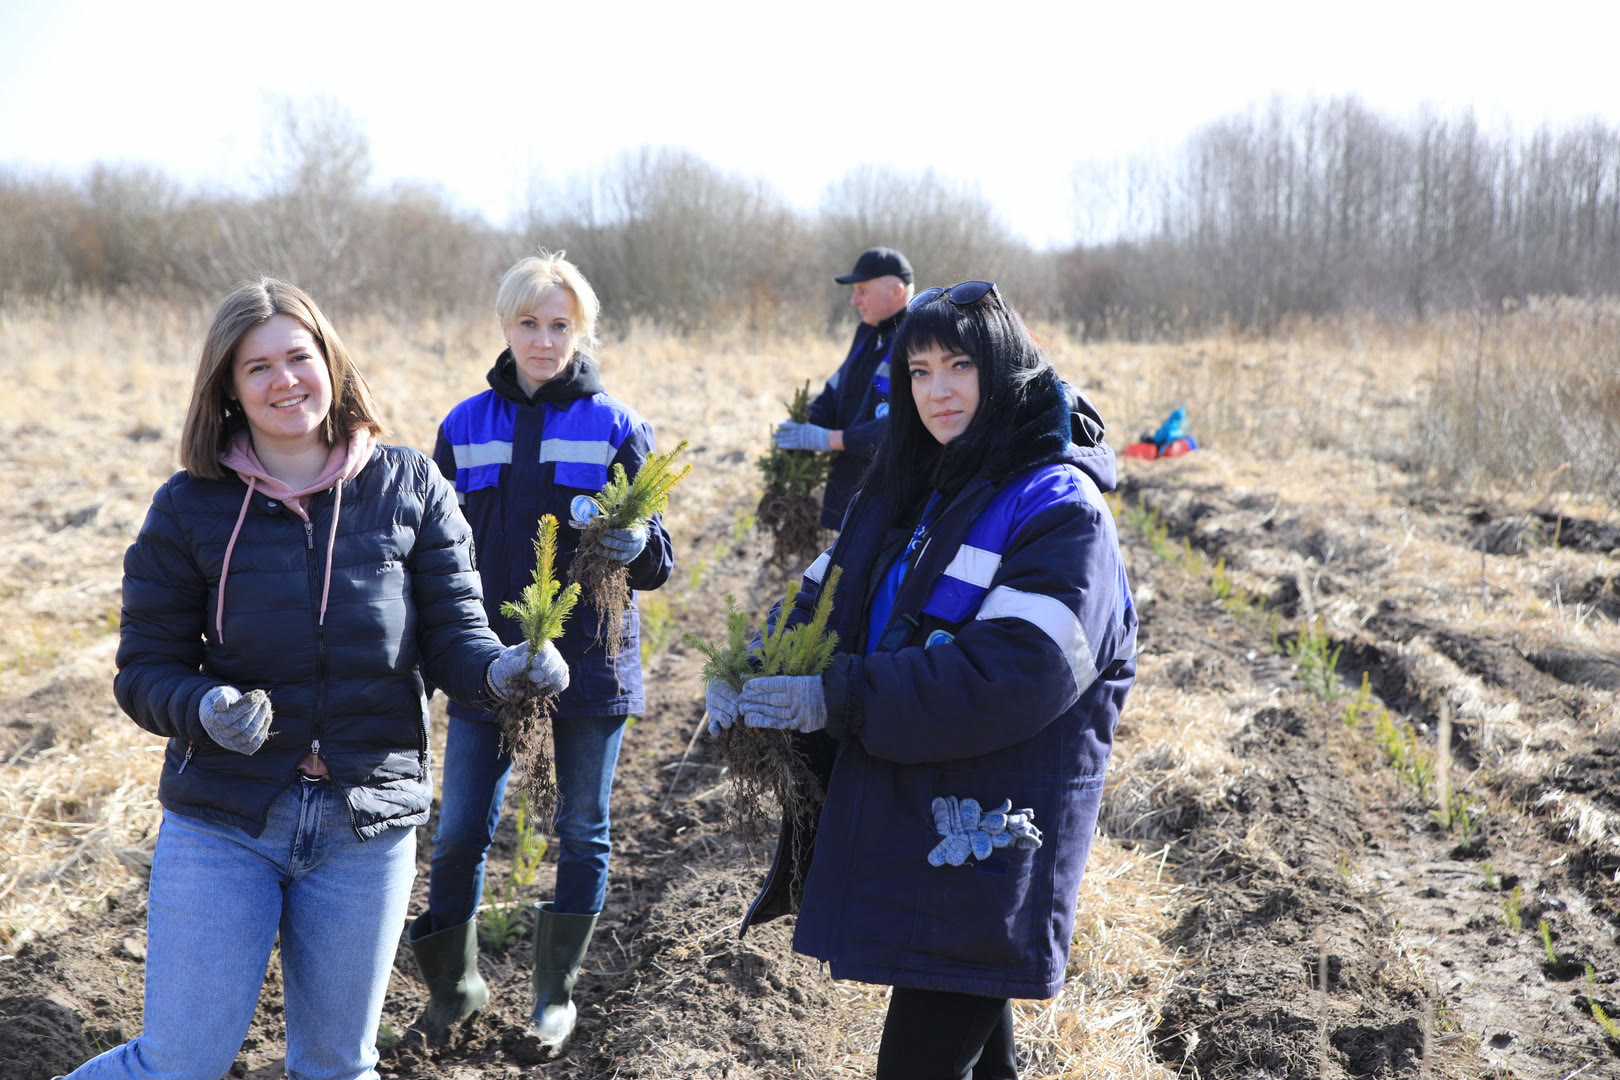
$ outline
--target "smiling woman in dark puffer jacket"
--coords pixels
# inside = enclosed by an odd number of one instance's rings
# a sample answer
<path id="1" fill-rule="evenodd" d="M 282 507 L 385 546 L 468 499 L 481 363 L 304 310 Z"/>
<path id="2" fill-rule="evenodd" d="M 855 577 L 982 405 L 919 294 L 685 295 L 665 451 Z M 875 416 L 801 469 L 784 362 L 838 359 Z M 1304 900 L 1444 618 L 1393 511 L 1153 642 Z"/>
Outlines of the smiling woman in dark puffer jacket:
<path id="1" fill-rule="evenodd" d="M 1110 510 L 1101 494 L 1114 486 L 1114 459 L 1094 409 L 1060 380 L 1016 313 L 987 281 L 918 293 L 892 344 L 898 381 L 884 442 L 833 548 L 809 567 L 795 609 L 777 614 L 795 624 L 807 618 L 831 567 L 841 567 L 830 620 L 839 652 L 824 675 L 755 677 L 738 694 L 711 683 L 707 703 L 714 729 L 737 722 L 789 731 L 822 772 L 826 797 L 817 822 L 787 821 L 771 873 L 745 925 L 799 910 L 793 949 L 830 964 L 831 976 L 893 986 L 875 1074 L 881 1080 L 1012 1080 L 1017 1076 L 1011 998 L 1051 998 L 1063 984 L 1078 896 L 1117 720 L 1135 673 L 1137 624 Z"/>
<path id="2" fill-rule="evenodd" d="M 200 357 L 180 450 L 184 469 L 163 484 L 125 561 L 115 697 L 137 724 L 169 740 L 158 792 L 164 811 L 151 872 L 143 1033 L 79 1067 L 72 1078 L 188 1078 L 211 1080 L 228 1073 L 251 1022 L 273 945 L 279 940 L 285 988 L 288 1075 L 303 1080 L 359 1080 L 376 1076 L 375 1033 L 415 871 L 415 827 L 426 822 L 431 804 L 425 678 L 459 700 L 486 707 L 523 678 L 550 692 L 566 686 L 567 670 L 554 650 L 505 649 L 487 625 L 467 527 L 450 486 L 424 454 L 376 442 L 382 432 L 367 386 L 325 316 L 297 287 L 269 278 L 237 288 L 217 311 Z"/>

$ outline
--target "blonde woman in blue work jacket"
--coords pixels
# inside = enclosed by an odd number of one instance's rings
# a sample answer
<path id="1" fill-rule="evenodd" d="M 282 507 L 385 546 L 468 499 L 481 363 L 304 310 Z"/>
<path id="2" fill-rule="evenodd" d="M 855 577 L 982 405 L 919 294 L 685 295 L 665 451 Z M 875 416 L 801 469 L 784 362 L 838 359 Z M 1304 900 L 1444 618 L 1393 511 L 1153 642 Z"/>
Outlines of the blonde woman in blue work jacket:
<path id="1" fill-rule="evenodd" d="M 490 625 L 506 643 L 522 641 L 521 627 L 500 610 L 533 580 L 535 531 L 542 514 L 558 518 L 557 572 L 566 575 L 576 554 L 581 526 L 575 510 L 604 487 L 616 463 L 633 479 L 654 447 L 652 428 L 633 408 L 607 393 L 590 352 L 600 303 L 585 276 L 562 255 L 545 253 L 520 260 L 503 276 L 495 306 L 507 344 L 487 374 L 488 389 L 455 405 L 440 426 L 434 459 L 455 490 L 472 530 Z M 597 614 L 583 599 L 555 644 L 571 674 L 552 722 L 559 801 L 554 822 L 559 851 L 554 897 L 536 905 L 531 1029 L 545 1058 L 561 1054 L 576 1024 L 573 988 L 605 900 L 611 847 L 609 801 L 627 716 L 644 711 L 638 616 L 633 591 L 629 606 L 607 620 L 621 634 L 616 662 L 596 638 Z M 411 1027 L 429 1044 L 438 1044 L 487 1001 L 487 987 L 478 973 L 475 915 L 482 892 L 486 855 L 497 828 L 512 760 L 503 749 L 497 720 L 489 711 L 451 702 L 441 807 L 431 864 L 427 911 L 413 921 L 407 934 L 429 986 L 430 1004 Z M 604 552 L 625 565 L 632 591 L 657 589 L 673 567 L 672 547 L 659 515 L 642 528 L 613 531 L 603 541 Z"/>
<path id="2" fill-rule="evenodd" d="M 1081 881 L 1118 715 L 1134 677 L 1136 621 L 1105 491 L 1114 486 L 1114 461 L 1095 411 L 1059 379 L 1015 312 L 987 281 L 918 293 L 896 335 L 888 434 L 836 544 L 807 570 L 796 608 L 777 617 L 805 620 L 831 567 L 842 567 L 831 619 L 841 650 L 821 677 L 757 677 L 738 694 L 711 684 L 707 702 L 714 730 L 738 723 L 785 730 L 823 770 L 826 797 L 817 822 L 786 822 L 772 870 L 743 927 L 798 910 L 794 950 L 828 962 L 833 976 L 894 986 L 877 1064 L 879 1080 L 1007 1080 L 1017 1076 L 1011 998 L 1049 998 L 1061 989 Z"/>

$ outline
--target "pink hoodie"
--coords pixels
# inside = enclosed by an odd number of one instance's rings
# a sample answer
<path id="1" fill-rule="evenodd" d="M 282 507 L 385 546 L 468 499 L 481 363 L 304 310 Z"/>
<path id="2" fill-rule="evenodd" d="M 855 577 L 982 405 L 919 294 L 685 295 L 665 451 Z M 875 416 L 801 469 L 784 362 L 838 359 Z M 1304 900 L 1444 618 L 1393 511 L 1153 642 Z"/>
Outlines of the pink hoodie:
<path id="1" fill-rule="evenodd" d="M 376 438 L 369 429 L 361 428 L 353 432 L 347 442 L 333 445 L 321 474 L 310 484 L 296 490 L 267 472 L 254 451 L 249 432 L 238 432 L 228 449 L 218 458 L 223 466 L 234 471 L 247 485 L 247 491 L 225 552 L 219 583 L 215 631 L 223 644 L 223 619 L 226 585 L 232 552 L 255 491 L 260 490 L 271 499 L 280 501 L 307 523 L 310 519 L 307 509 L 307 497 L 330 488 L 335 488 L 332 523 L 327 542 L 324 578 L 318 624 L 324 625 L 332 568 L 332 557 L 341 507 L 342 485 L 359 473 L 369 460 Z"/>

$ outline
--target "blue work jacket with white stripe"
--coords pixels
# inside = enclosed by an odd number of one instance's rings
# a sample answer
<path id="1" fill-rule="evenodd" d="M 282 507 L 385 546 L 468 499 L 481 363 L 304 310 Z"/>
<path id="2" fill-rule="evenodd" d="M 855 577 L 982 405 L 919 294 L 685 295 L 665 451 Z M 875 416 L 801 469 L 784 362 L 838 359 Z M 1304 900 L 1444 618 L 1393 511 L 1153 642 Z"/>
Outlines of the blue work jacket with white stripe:
<path id="1" fill-rule="evenodd" d="M 576 554 L 579 532 L 569 526 L 572 499 L 601 492 L 616 462 L 633 478 L 655 446 L 651 426 L 632 409 L 603 390 L 594 358 L 579 352 L 563 370 L 528 396 L 517 382 L 515 362 L 509 350 L 503 352 L 487 375 L 490 389 L 458 403 L 440 425 L 433 457 L 439 468 L 453 483 L 463 512 L 471 526 L 489 623 L 506 645 L 522 641 L 521 626 L 500 612 L 503 601 L 515 601 L 531 581 L 536 559 L 533 545 L 541 515 L 551 514 L 559 521 L 556 573 L 564 580 Z M 616 672 L 596 638 L 597 612 L 582 597 L 555 644 L 570 667 L 570 685 L 557 699 L 557 715 L 586 717 L 626 715 L 645 711 L 639 649 L 639 619 L 634 590 L 654 590 L 666 581 L 673 567 L 671 543 L 660 516 L 649 521 L 647 546 L 628 566 L 632 602 L 622 615 L 622 638 Z M 493 720 L 492 716 L 451 702 L 450 712 L 464 718 Z"/>
<path id="2" fill-rule="evenodd" d="M 823 496 L 822 528 L 838 529 L 886 431 L 887 400 L 890 381 L 890 351 L 897 327 L 904 316 L 904 309 L 877 325 L 858 324 L 848 355 L 808 407 L 809 421 L 819 426 L 843 432 L 844 450 L 834 452 Z"/>
<path id="3" fill-rule="evenodd" d="M 877 642 L 869 641 L 868 617 L 874 591 L 914 534 L 910 525 L 895 527 L 882 491 L 866 488 L 855 501 L 837 544 L 808 569 L 790 620 L 807 619 L 830 566 L 842 567 L 830 624 L 839 636 L 839 653 L 824 677 L 827 731 L 797 738 L 826 780 L 825 800 L 816 825 L 786 825 L 772 870 L 743 927 L 799 908 L 794 950 L 827 961 L 834 978 L 998 997 L 1044 998 L 1057 994 L 1063 982 L 1077 902 L 1117 720 L 1135 673 L 1137 624 L 1112 517 L 1101 493 L 1114 487 L 1114 457 L 1096 431 L 1093 445 L 1074 445 L 1083 427 L 1049 397 L 1015 459 L 943 496 L 926 524 Z M 1009 799 L 1014 810 L 1028 809 L 1044 840 L 1037 849 L 1003 846 L 959 866 L 931 864 L 928 855 L 941 840 L 932 809 L 936 797 L 974 798 L 986 811 Z M 812 850 L 809 867 L 795 866 L 795 851 Z"/>

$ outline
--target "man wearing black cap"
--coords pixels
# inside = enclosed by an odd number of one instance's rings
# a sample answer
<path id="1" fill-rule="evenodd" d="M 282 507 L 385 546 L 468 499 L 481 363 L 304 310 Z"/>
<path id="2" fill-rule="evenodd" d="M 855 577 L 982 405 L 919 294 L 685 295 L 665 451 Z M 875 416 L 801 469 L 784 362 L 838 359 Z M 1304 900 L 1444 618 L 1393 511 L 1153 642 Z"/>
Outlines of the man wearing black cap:
<path id="1" fill-rule="evenodd" d="M 889 385 L 889 347 L 913 291 L 914 272 L 905 256 L 892 248 L 876 247 L 861 253 L 851 272 L 834 278 L 838 283 L 853 285 L 851 301 L 862 317 L 848 355 L 811 404 L 808 423 L 783 422 L 775 432 L 776 445 L 785 449 L 835 452 L 825 490 L 821 520 L 823 528 L 838 529 L 877 447 L 887 421 Z"/>

